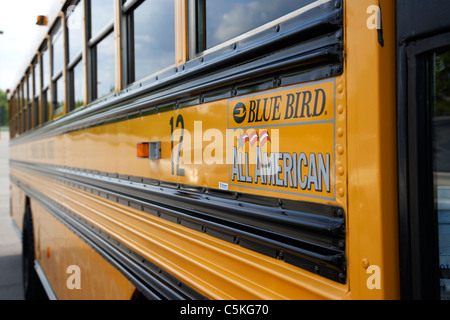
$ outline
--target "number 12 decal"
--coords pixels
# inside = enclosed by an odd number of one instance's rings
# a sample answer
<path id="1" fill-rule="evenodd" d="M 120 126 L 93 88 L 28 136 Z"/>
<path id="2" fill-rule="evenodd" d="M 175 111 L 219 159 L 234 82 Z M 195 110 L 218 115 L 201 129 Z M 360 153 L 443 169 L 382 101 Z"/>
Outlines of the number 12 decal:
<path id="1" fill-rule="evenodd" d="M 180 125 L 181 127 L 181 135 L 179 141 L 178 147 L 178 151 L 176 157 L 176 175 L 179 176 L 185 176 L 185 170 L 179 167 L 181 154 L 184 135 L 184 120 L 182 116 L 183 115 L 178 115 L 175 126 L 177 129 Z M 174 118 L 173 116 L 170 120 L 171 132 L 171 147 L 172 153 L 171 157 L 172 167 L 172 176 L 173 174 L 174 176 L 175 172 L 174 149 Z"/>

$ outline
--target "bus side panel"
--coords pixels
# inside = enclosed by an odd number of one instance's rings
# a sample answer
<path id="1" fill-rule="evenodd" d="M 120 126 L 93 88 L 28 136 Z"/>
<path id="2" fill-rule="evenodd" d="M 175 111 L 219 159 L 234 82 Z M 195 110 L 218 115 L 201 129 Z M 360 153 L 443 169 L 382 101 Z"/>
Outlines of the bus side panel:
<path id="1" fill-rule="evenodd" d="M 11 182 L 10 197 L 10 211 L 13 221 L 17 227 L 20 232 L 22 232 L 23 218 L 26 207 L 26 195 L 21 188 Z"/>
<path id="2" fill-rule="evenodd" d="M 378 2 L 369 0 L 362 1 L 347 1 L 346 20 L 346 55 L 347 85 L 348 145 L 349 231 L 349 275 L 352 280 L 350 289 L 353 296 L 362 299 L 399 299 L 398 235 L 396 132 L 395 36 L 395 2 L 387 0 Z M 382 20 L 382 29 L 375 28 L 370 24 L 379 5 L 381 5 L 381 15 L 377 18 Z"/>
<path id="3" fill-rule="evenodd" d="M 36 257 L 46 276 L 57 298 L 61 300 L 71 299 L 120 300 L 130 299 L 135 289 L 127 279 L 116 269 L 93 249 L 45 209 L 36 200 L 31 200 L 31 208 L 33 215 L 34 224 Z"/>
<path id="4" fill-rule="evenodd" d="M 156 266 L 163 272 L 177 279 L 177 283 L 181 283 L 193 289 L 204 297 L 212 299 L 243 299 L 247 300 L 270 299 L 346 299 L 348 290 L 346 284 L 340 284 L 303 270 L 278 259 L 269 257 L 181 225 L 81 190 L 54 181 L 46 177 L 13 168 L 13 175 L 27 184 L 33 194 L 38 189 L 45 190 L 46 194 L 41 196 L 40 201 L 44 201 L 51 209 L 62 213 L 59 217 L 66 221 L 72 216 L 88 229 L 97 228 L 115 243 L 116 247 L 125 248 L 134 252 L 142 259 Z M 35 220 L 35 232 L 39 241 L 37 245 L 37 258 L 58 298 L 63 299 L 98 299 L 129 298 L 133 289 L 114 267 L 98 256 L 93 249 L 58 220 L 49 212 L 36 202 L 32 201 L 33 216 Z M 69 289 L 76 279 L 68 271 L 73 270 L 73 266 L 79 266 L 81 289 Z M 112 297 L 105 295 L 111 293 Z"/>

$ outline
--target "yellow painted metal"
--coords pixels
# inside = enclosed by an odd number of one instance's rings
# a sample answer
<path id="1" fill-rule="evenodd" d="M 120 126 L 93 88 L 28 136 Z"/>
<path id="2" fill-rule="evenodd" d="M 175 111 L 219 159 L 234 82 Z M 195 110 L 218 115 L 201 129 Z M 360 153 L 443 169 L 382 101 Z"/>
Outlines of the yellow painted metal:
<path id="1" fill-rule="evenodd" d="M 347 297 L 348 287 L 305 271 L 284 262 L 218 239 L 132 208 L 68 186 L 47 178 L 12 168 L 12 175 L 34 188 L 45 191 L 47 196 L 69 210 L 87 221 L 148 260 L 174 276 L 179 280 L 211 299 L 343 299 Z M 40 238 L 52 237 L 54 226 L 47 225 L 47 217 L 38 222 L 40 228 L 47 228 L 45 234 L 41 231 Z M 40 244 L 41 262 L 45 244 L 43 239 Z M 66 243 L 67 247 L 73 245 L 71 240 Z M 86 274 L 90 273 L 92 268 L 88 267 Z M 60 279 L 54 283 L 64 282 Z"/>
<path id="2" fill-rule="evenodd" d="M 10 184 L 10 209 L 11 217 L 18 228 L 22 233 L 23 221 L 23 217 L 25 212 L 26 204 L 26 196 L 23 190 L 15 184 Z"/>
<path id="3" fill-rule="evenodd" d="M 397 203 L 396 118 L 395 13 L 395 1 L 387 0 L 355 0 L 345 2 L 346 61 L 345 66 L 347 78 L 346 90 L 347 96 L 348 174 L 348 249 L 350 289 L 353 298 L 366 299 L 399 299 L 398 222 Z M 379 44 L 377 30 L 367 28 L 367 20 L 373 18 L 367 13 L 368 6 L 381 4 L 384 47 Z M 379 289 L 367 285 L 370 276 L 375 276 L 378 269 L 380 285 Z"/>
<path id="4" fill-rule="evenodd" d="M 32 200 L 31 205 L 35 235 L 35 255 L 47 278 L 56 296 L 60 300 L 126 300 L 130 299 L 135 290 L 134 286 L 115 268 L 92 248 L 36 202 Z M 80 269 L 75 270 L 73 266 Z"/>

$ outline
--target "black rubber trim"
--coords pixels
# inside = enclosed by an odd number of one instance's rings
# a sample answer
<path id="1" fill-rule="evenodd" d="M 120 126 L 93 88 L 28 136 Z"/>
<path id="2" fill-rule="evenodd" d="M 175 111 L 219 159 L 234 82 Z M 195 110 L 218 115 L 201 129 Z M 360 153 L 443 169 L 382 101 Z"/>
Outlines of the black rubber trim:
<path id="1" fill-rule="evenodd" d="M 134 252 L 89 223 L 85 220 L 56 203 L 40 192 L 13 177 L 10 177 L 11 182 L 18 186 L 31 198 L 36 201 L 45 209 L 71 230 L 119 271 L 146 297 L 153 300 L 205 300 L 205 297 L 189 287 L 158 267 Z"/>
<path id="2" fill-rule="evenodd" d="M 125 177 L 114 174 L 96 172 L 13 161 L 13 166 L 36 173 L 123 204 L 199 231 L 286 262 L 338 282 L 346 283 L 345 230 L 345 215 L 343 209 L 336 206 L 234 193 L 211 189 L 177 185 L 131 176 Z"/>

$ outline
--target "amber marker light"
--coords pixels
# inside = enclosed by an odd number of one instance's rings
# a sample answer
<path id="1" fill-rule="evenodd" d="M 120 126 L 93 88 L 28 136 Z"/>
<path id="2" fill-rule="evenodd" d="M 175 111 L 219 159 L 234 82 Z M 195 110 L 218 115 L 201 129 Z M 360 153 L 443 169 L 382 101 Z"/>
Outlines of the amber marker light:
<path id="1" fill-rule="evenodd" d="M 147 160 L 150 156 L 149 151 L 149 143 L 147 142 L 139 142 L 141 143 L 137 143 L 137 157 L 140 158 L 147 158 Z"/>
<path id="2" fill-rule="evenodd" d="M 48 20 L 47 16 L 46 16 L 41 15 L 37 17 L 37 20 L 36 24 L 40 26 L 47 26 L 48 24 Z"/>

